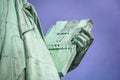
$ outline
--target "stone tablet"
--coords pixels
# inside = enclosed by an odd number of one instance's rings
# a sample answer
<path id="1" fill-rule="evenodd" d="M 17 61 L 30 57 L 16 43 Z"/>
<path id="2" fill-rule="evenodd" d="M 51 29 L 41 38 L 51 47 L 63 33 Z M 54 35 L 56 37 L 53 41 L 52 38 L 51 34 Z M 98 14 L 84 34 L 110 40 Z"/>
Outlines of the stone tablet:
<path id="1" fill-rule="evenodd" d="M 48 32 L 45 37 L 45 39 L 47 46 L 51 53 L 52 57 L 57 69 L 60 76 L 63 76 L 64 75 L 69 71 L 73 69 L 73 65 L 71 64 L 74 64 L 74 69 L 83 57 L 85 53 L 89 46 L 89 45 L 92 41 L 93 40 L 89 39 L 89 37 L 84 36 L 83 32 L 82 34 L 83 29 L 82 31 L 83 27 L 86 31 L 90 32 L 92 27 L 92 21 L 88 19 L 84 19 L 86 20 L 79 20 L 63 21 L 57 21 L 55 25 L 52 26 Z M 79 43 L 75 44 L 74 41 L 78 36 L 79 40 L 78 38 Z M 85 41 L 88 40 L 89 44 L 83 45 L 87 42 Z M 73 63 L 77 62 L 77 64 L 76 65 Z M 84 37 L 80 36 L 83 35 Z M 77 59 L 77 60 L 74 59 L 78 58 Z M 82 40 L 81 42 L 79 41 Z M 79 58 L 78 56 L 79 54 Z M 78 47 L 80 48 L 77 48 Z M 76 50 L 77 49 L 79 50 Z"/>

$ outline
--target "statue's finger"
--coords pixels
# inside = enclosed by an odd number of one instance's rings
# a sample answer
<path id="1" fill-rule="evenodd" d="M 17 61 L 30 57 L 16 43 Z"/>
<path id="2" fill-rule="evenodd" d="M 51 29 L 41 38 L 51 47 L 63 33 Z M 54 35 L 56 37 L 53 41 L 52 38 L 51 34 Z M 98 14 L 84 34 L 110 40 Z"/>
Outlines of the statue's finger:
<path id="1" fill-rule="evenodd" d="M 90 40 L 91 41 L 90 37 L 89 37 L 83 33 L 80 33 L 80 37 L 81 35 L 85 40 L 86 38 L 86 43 L 89 44 L 90 44 Z"/>
<path id="2" fill-rule="evenodd" d="M 94 39 L 91 33 L 91 32 L 88 31 L 83 28 L 81 28 L 81 32 L 82 30 L 81 34 L 82 32 L 86 35 L 92 40 Z"/>
<path id="3" fill-rule="evenodd" d="M 84 46 L 87 46 L 87 39 L 86 39 L 82 36 L 78 36 L 76 37 L 75 38 L 75 39 L 82 43 Z"/>
<path id="4" fill-rule="evenodd" d="M 83 48 L 84 46 L 84 44 L 80 41 L 78 41 L 75 37 L 74 42 L 74 44 L 78 46 L 79 47 Z"/>

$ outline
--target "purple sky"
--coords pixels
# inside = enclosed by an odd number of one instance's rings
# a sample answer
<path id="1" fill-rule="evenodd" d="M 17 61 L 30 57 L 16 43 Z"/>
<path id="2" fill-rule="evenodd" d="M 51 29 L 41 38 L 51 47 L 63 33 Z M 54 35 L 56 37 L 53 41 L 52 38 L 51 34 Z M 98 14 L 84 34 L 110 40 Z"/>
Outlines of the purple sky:
<path id="1" fill-rule="evenodd" d="M 95 39 L 93 43 L 86 54 L 78 67 L 74 70 L 66 75 L 62 80 L 120 80 L 120 0 L 29 0 L 29 2 L 33 4 L 35 7 L 38 13 L 42 27 L 44 34 L 47 32 L 50 25 L 55 23 L 55 21 L 60 20 L 71 20 L 88 18 L 92 19 L 94 23 L 92 32 L 94 36 Z"/>

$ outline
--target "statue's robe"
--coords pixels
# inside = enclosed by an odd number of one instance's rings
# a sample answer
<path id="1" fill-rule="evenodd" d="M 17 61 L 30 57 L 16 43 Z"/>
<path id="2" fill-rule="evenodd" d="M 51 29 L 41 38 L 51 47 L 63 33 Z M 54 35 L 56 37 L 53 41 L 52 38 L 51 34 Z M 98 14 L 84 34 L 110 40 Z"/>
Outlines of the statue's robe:
<path id="1" fill-rule="evenodd" d="M 40 26 L 38 19 L 38 17 L 34 9 L 31 4 L 24 0 L 0 0 L 0 80 L 59 80 L 59 77 L 56 69 L 49 52 L 44 42 L 44 40 Z"/>

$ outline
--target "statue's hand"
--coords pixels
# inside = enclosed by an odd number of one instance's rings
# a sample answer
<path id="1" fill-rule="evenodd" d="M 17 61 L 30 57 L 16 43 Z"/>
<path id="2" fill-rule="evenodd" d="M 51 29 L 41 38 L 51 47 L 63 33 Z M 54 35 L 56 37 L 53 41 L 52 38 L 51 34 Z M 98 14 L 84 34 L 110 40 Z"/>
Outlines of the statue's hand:
<path id="1" fill-rule="evenodd" d="M 93 37 L 90 31 L 87 30 L 83 28 L 81 28 L 81 30 L 79 34 L 74 36 L 75 37 L 71 39 L 73 40 L 71 40 L 73 45 L 77 45 L 76 46 L 77 53 L 76 56 L 73 61 L 68 71 L 68 72 L 76 68 L 80 62 L 82 58 L 86 52 L 86 51 L 92 42 L 93 41 Z"/>
<path id="2" fill-rule="evenodd" d="M 90 31 L 86 30 L 85 28 L 81 28 L 81 30 L 78 35 L 75 35 L 74 38 L 72 38 L 71 42 L 72 40 L 72 44 L 74 44 L 78 47 L 76 48 L 85 48 L 90 45 L 93 40 L 93 37 Z"/>

